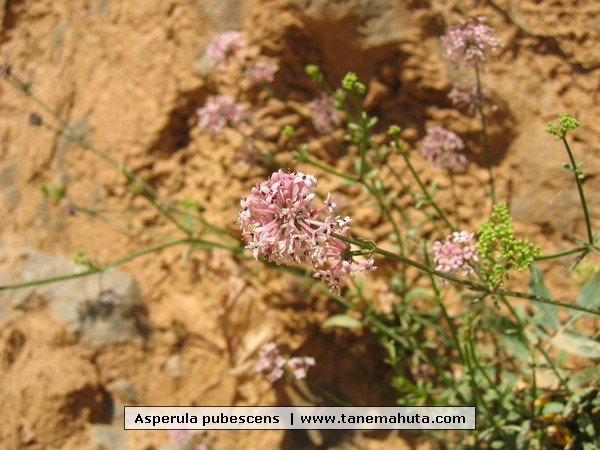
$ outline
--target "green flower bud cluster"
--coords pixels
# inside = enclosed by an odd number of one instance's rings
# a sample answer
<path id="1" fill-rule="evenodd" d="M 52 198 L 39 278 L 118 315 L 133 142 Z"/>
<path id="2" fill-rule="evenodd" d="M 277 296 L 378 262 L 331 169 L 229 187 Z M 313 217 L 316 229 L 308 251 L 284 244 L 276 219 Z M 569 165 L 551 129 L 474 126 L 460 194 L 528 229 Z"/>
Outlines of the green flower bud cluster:
<path id="1" fill-rule="evenodd" d="M 305 71 L 307 75 L 314 79 L 316 81 L 320 83 L 324 81 L 324 74 L 323 74 L 318 66 L 311 64 L 310 64 L 305 67 Z"/>
<path id="2" fill-rule="evenodd" d="M 80 248 L 76 249 L 75 254 L 72 259 L 73 263 L 84 266 L 88 269 L 93 270 L 97 270 L 98 268 L 89 257 L 87 257 L 84 251 Z"/>
<path id="3" fill-rule="evenodd" d="M 348 72 L 342 81 L 343 88 L 347 90 L 355 93 L 361 95 L 366 92 L 366 86 L 362 83 L 358 81 L 358 76 L 353 72 Z"/>
<path id="4" fill-rule="evenodd" d="M 390 125 L 388 129 L 387 134 L 391 136 L 395 136 L 399 134 L 401 130 L 401 128 L 397 125 L 394 124 Z"/>
<path id="5" fill-rule="evenodd" d="M 559 114 L 559 127 L 552 123 L 547 125 L 546 132 L 555 136 L 560 139 L 564 139 L 569 131 L 572 131 L 580 126 L 580 122 L 566 114 Z"/>
<path id="6" fill-rule="evenodd" d="M 493 207 L 491 219 L 483 222 L 478 232 L 478 241 L 475 246 L 482 266 L 484 279 L 491 286 L 501 286 L 504 280 L 508 278 L 508 270 L 513 268 L 520 272 L 527 269 L 536 257 L 540 255 L 540 247 L 533 244 L 526 238 L 521 240 L 516 239 L 512 222 L 506 203 L 499 203 Z"/>
<path id="7" fill-rule="evenodd" d="M 281 135 L 287 137 L 292 137 L 293 134 L 295 130 L 294 127 L 288 124 L 287 124 L 282 128 L 281 133 Z"/>

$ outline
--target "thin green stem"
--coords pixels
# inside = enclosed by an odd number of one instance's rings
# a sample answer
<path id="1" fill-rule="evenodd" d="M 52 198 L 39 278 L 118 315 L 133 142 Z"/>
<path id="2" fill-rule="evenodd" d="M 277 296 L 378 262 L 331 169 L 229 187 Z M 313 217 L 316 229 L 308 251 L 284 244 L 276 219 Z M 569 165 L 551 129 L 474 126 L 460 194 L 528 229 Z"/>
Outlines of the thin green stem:
<path id="1" fill-rule="evenodd" d="M 469 374 L 469 380 L 474 397 L 478 400 L 478 405 L 483 408 L 485 413 L 493 427 L 497 430 L 499 429 L 495 416 L 491 410 L 489 405 L 481 395 L 480 388 L 475 378 L 474 359 L 475 355 L 469 353 L 469 345 L 465 345 L 465 361 Z M 467 317 L 467 325 L 465 328 L 465 334 L 467 334 L 464 339 L 467 343 L 473 340 L 469 329 L 471 321 L 470 314 Z"/>
<path id="2" fill-rule="evenodd" d="M 561 139 L 565 147 L 569 157 L 571 165 L 572 170 L 574 173 L 578 191 L 582 206 L 586 223 L 588 242 L 590 246 L 593 246 L 594 242 L 590 218 L 586 201 L 583 189 L 582 179 L 579 177 L 583 175 L 578 168 L 575 161 L 574 157 L 567 140 L 565 135 Z"/>
<path id="3" fill-rule="evenodd" d="M 404 149 L 400 142 L 396 141 L 396 146 L 399 151 L 403 157 L 410 171 L 414 178 L 417 182 L 421 190 L 427 201 L 435 210 L 444 223 L 446 224 L 451 231 L 455 231 L 455 229 L 449 220 L 446 215 L 439 207 L 432 197 L 427 188 L 424 184 L 409 158 L 408 153 Z"/>
<path id="4" fill-rule="evenodd" d="M 490 195 L 493 204 L 496 204 L 495 181 L 492 166 L 491 149 L 487 121 L 484 110 L 484 98 L 482 85 L 479 66 L 475 65 L 476 82 L 477 92 L 477 106 L 482 127 L 483 142 L 486 159 L 486 163 L 489 175 Z"/>
<path id="5" fill-rule="evenodd" d="M 548 364 L 553 371 L 557 376 L 566 393 L 568 396 L 572 395 L 572 391 L 569 387 L 567 378 L 559 367 L 555 364 L 553 360 L 545 349 L 544 349 L 542 344 L 538 342 L 536 346 L 541 353 Z"/>
<path id="6" fill-rule="evenodd" d="M 82 213 L 94 219 L 134 232 L 141 234 L 145 234 L 156 238 L 167 239 L 174 239 L 173 236 L 155 231 L 146 227 L 139 227 L 118 219 L 115 219 L 109 216 L 106 211 L 102 211 L 85 208 L 77 205 L 73 205 L 78 213 Z"/>
<path id="7" fill-rule="evenodd" d="M 178 245 L 184 243 L 188 239 L 176 239 L 148 247 L 129 254 L 105 265 L 101 267 L 93 267 L 81 272 L 65 275 L 34 280 L 27 282 L 18 283 L 0 286 L 0 291 L 4 290 L 8 290 L 47 284 L 78 278 L 106 271 L 132 260 L 140 256 L 166 248 Z"/>
<path id="8" fill-rule="evenodd" d="M 339 396 L 335 394 L 325 387 L 308 376 L 306 379 L 306 383 L 312 392 L 316 392 L 326 398 L 331 402 L 339 406 L 346 407 L 350 407 L 354 405 L 348 401 L 343 399 Z"/>
<path id="9" fill-rule="evenodd" d="M 366 152 L 367 152 L 370 142 L 370 135 L 368 129 L 368 118 L 362 109 L 359 101 L 357 97 L 353 93 L 353 99 L 358 112 L 358 116 L 360 121 L 361 138 L 359 144 L 358 142 L 360 161 L 359 176 L 358 178 L 362 181 L 367 170 Z"/>
<path id="10" fill-rule="evenodd" d="M 576 310 L 588 313 L 594 315 L 600 316 L 600 308 L 593 309 L 591 308 L 583 307 L 577 304 L 568 303 L 568 302 L 560 300 L 551 299 L 536 295 L 518 292 L 510 290 L 498 289 L 499 290 L 489 292 L 492 294 L 502 295 L 506 296 L 525 299 L 537 302 L 556 306 L 560 306 L 569 309 Z"/>
<path id="11" fill-rule="evenodd" d="M 5 78 L 12 86 L 21 91 L 35 103 L 43 109 L 58 121 L 63 127 L 67 128 L 68 124 L 66 120 L 56 111 L 54 110 L 39 98 L 33 94 L 29 84 L 23 81 L 19 78 L 12 74 L 8 74 Z"/>
<path id="12" fill-rule="evenodd" d="M 144 196 L 157 210 L 161 214 L 168 220 L 187 235 L 191 237 L 193 233 L 193 231 L 189 229 L 184 225 L 177 220 L 171 213 L 158 202 L 157 202 L 155 197 Z"/>
<path id="13" fill-rule="evenodd" d="M 366 181 L 359 179 L 353 177 L 337 171 L 331 167 L 314 160 L 307 156 L 303 156 L 301 160 L 310 164 L 340 178 L 356 183 L 361 183 L 375 198 L 381 210 L 391 223 L 399 246 L 403 252 L 403 244 L 400 230 L 389 209 L 382 198 L 377 189 L 366 182 Z"/>
<path id="14" fill-rule="evenodd" d="M 327 295 L 331 298 L 344 306 L 348 309 L 360 312 L 363 316 L 364 322 L 372 326 L 384 335 L 398 342 L 403 342 L 403 338 L 392 328 L 387 326 L 377 318 L 370 312 L 361 310 L 358 306 L 339 295 L 332 293 L 324 286 L 320 284 L 317 284 L 317 290 Z M 438 360 L 429 356 L 425 350 L 421 347 L 419 342 L 414 342 L 420 350 L 419 352 L 424 360 L 437 370 L 440 375 L 448 381 L 452 376 L 440 365 Z M 466 401 L 459 392 L 459 395 L 465 403 Z"/>
<path id="15" fill-rule="evenodd" d="M 456 326 L 443 302 L 441 298 L 441 293 L 436 278 L 430 273 L 428 273 L 433 289 L 434 289 L 435 299 L 450 330 L 455 347 L 459 354 L 460 359 L 466 366 L 469 373 L 469 378 L 472 390 L 473 390 L 473 395 L 477 396 L 476 391 L 478 388 L 474 381 L 475 381 L 475 373 L 471 364 L 468 356 L 466 353 L 468 350 L 462 346 Z M 427 254 L 425 247 L 423 252 Z"/>
<path id="16" fill-rule="evenodd" d="M 355 183 L 360 181 L 356 178 L 337 171 L 331 167 L 314 160 L 310 157 L 304 156 L 301 160 L 316 167 L 321 169 L 326 172 L 341 178 Z"/>
<path id="17" fill-rule="evenodd" d="M 15 87 L 20 90 L 35 103 L 54 118 L 61 125 L 62 129 L 56 128 L 48 124 L 44 124 L 47 128 L 55 132 L 57 135 L 62 136 L 76 143 L 81 147 L 91 152 L 116 168 L 129 180 L 134 182 L 148 195 L 143 195 L 161 214 L 187 235 L 191 236 L 190 231 L 178 221 L 173 216 L 159 201 L 160 197 L 154 188 L 137 175 L 127 169 L 110 156 L 98 149 L 79 134 L 73 133 L 67 120 L 40 98 L 32 92 L 28 84 L 24 82 L 14 75 L 9 75 L 6 79 Z"/>
<path id="18" fill-rule="evenodd" d="M 394 230 L 394 234 L 396 235 L 396 240 L 400 249 L 400 253 L 404 254 L 404 245 L 400 229 L 396 221 L 393 217 L 389 208 L 385 204 L 384 200 L 375 186 L 370 186 L 367 182 L 362 182 L 363 186 L 373 195 L 378 203 L 381 210 L 387 218 L 391 224 Z"/>
<path id="19" fill-rule="evenodd" d="M 188 244 L 204 248 L 224 248 L 234 253 L 239 254 L 243 252 L 243 248 L 239 247 L 233 247 L 218 243 L 196 238 L 180 238 L 171 240 L 141 249 L 131 253 L 99 267 L 93 267 L 81 272 L 23 282 L 0 286 L 0 291 L 16 289 L 60 282 L 91 275 L 107 271 L 139 257 L 168 248 L 184 244 Z"/>
<path id="20" fill-rule="evenodd" d="M 456 348 L 462 361 L 465 361 L 465 357 L 461 343 L 458 335 L 458 331 L 444 303 L 441 298 L 441 292 L 437 281 L 433 274 L 428 273 L 434 292 L 435 296 L 435 300 L 439 307 L 450 330 Z M 424 255 L 427 255 L 426 245 L 424 243 L 423 248 Z"/>
<path id="21" fill-rule="evenodd" d="M 72 274 L 58 276 L 39 279 L 34 280 L 26 282 L 16 283 L 0 286 L 0 291 L 7 290 L 11 290 L 42 285 L 65 281 L 69 280 L 88 276 L 102 272 L 102 269 L 93 268 L 80 272 Z"/>
<path id="22" fill-rule="evenodd" d="M 412 191 L 404 181 L 397 171 L 395 171 L 387 161 L 384 165 L 385 165 L 402 187 L 403 191 L 412 197 L 415 202 L 418 202 L 417 194 Z M 423 209 L 418 209 L 423 213 L 427 219 L 434 227 L 439 235 L 443 235 L 444 233 L 439 224 L 437 220 L 434 220 L 434 216 L 428 211 Z M 404 222 L 407 226 L 410 226 L 410 220 L 406 212 L 406 208 L 402 208 L 398 206 L 394 201 L 393 204 L 395 209 L 399 211 L 403 218 Z"/>
<path id="23" fill-rule="evenodd" d="M 502 302 L 508 309 L 519 326 L 519 333 L 523 342 L 528 342 L 528 341 L 525 331 L 525 325 L 512 305 L 507 300 L 504 294 L 498 294 Z M 535 347 L 540 351 L 563 385 L 566 391 L 570 391 L 561 373 L 559 373 L 553 362 L 549 357 L 547 353 L 539 342 L 535 342 Z M 537 391 L 536 380 L 536 365 L 533 353 L 531 353 L 531 361 L 530 366 L 532 370 L 533 384 L 532 391 L 535 395 Z M 555 257 L 564 256 L 564 254 L 576 253 L 573 250 L 568 252 L 562 252 L 540 259 L 548 259 L 551 257 Z M 481 272 L 475 266 L 475 273 L 483 280 Z M 586 250 L 584 247 L 579 250 Z"/>
<path id="24" fill-rule="evenodd" d="M 454 174 L 453 170 L 449 169 L 448 171 L 450 180 L 451 188 L 451 192 L 453 200 L 454 206 L 454 212 L 456 220 L 456 222 L 460 225 L 461 220 L 459 210 L 459 203 L 458 196 L 456 190 L 456 183 Z"/>
<path id="25" fill-rule="evenodd" d="M 570 390 L 564 377 L 562 373 L 559 372 L 553 361 L 540 343 L 536 342 L 535 346 L 542 354 L 544 358 L 549 365 L 553 370 L 557 376 L 563 387 L 566 391 L 570 393 Z M 524 342 L 528 340 L 525 333 L 525 325 L 521 319 L 512 305 L 508 302 L 504 296 L 500 296 L 502 302 L 508 309 L 513 317 L 517 322 L 519 326 L 519 331 L 521 338 Z M 535 370 L 533 370 L 533 375 L 535 378 Z"/>
<path id="26" fill-rule="evenodd" d="M 384 167 L 387 167 L 390 172 L 394 177 L 400 184 L 403 192 L 408 194 L 416 201 L 415 195 L 409 188 L 404 181 L 396 171 L 391 167 L 387 161 L 384 163 Z M 406 210 L 408 208 L 402 208 L 395 203 L 395 201 L 393 202 L 395 209 L 402 215 L 403 221 L 407 226 L 410 222 L 410 219 Z"/>
<path id="27" fill-rule="evenodd" d="M 538 261 L 539 260 L 544 260 L 558 258 L 563 256 L 567 256 L 573 254 L 580 253 L 588 250 L 587 249 L 586 247 L 579 247 L 577 248 L 576 248 L 550 254 L 541 255 L 534 257 L 534 260 Z"/>
<path id="28" fill-rule="evenodd" d="M 538 295 L 523 293 L 510 290 L 500 289 L 493 289 L 483 284 L 475 282 L 471 280 L 460 278 L 450 274 L 436 270 L 430 267 L 401 255 L 379 248 L 371 241 L 365 241 L 354 239 L 334 233 L 332 233 L 332 236 L 351 244 L 356 245 L 362 248 L 369 249 L 371 253 L 391 258 L 414 267 L 424 272 L 427 272 L 450 281 L 463 285 L 474 291 L 482 293 L 486 295 L 502 295 L 512 297 L 527 299 L 533 301 L 585 312 L 594 315 L 600 316 L 600 308 L 594 309 L 575 304 L 569 303 L 565 301 L 546 298 Z"/>

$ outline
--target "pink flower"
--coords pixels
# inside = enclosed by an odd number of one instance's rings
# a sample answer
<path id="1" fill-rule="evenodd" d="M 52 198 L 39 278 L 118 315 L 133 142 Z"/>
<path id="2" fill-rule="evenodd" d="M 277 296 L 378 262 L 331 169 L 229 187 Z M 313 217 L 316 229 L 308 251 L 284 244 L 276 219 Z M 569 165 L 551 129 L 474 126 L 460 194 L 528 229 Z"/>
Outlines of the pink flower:
<path id="1" fill-rule="evenodd" d="M 259 372 L 265 373 L 266 377 L 270 382 L 274 382 L 281 378 L 284 373 L 283 368 L 286 363 L 286 361 L 281 355 L 275 343 L 271 342 L 264 345 L 259 352 L 259 359 L 256 365 L 256 371 Z"/>
<path id="2" fill-rule="evenodd" d="M 357 263 L 350 251 L 350 245 L 335 237 L 334 233 L 347 238 L 350 230 L 348 217 L 344 219 L 332 216 L 334 205 L 329 194 L 323 204 L 315 209 L 311 206 L 317 181 L 314 176 L 301 173 L 285 173 L 280 170 L 272 174 L 270 178 L 253 188 L 249 196 L 241 201 L 241 209 L 237 222 L 241 228 L 243 237 L 248 241 L 247 248 L 251 249 L 255 260 L 262 254 L 267 260 L 280 264 L 290 264 L 307 263 L 313 265 L 318 269 L 314 277 L 321 278 L 329 285 L 331 290 L 338 293 L 344 284 L 344 277 L 358 271 L 368 272 L 375 269 L 372 260 Z M 325 217 L 319 218 L 322 213 Z"/>
<path id="3" fill-rule="evenodd" d="M 421 149 L 421 154 L 435 167 L 448 169 L 457 172 L 463 171 L 466 168 L 467 162 L 466 156 L 459 152 L 464 149 L 464 142 L 454 133 L 440 126 L 436 126 L 427 130 L 427 133 L 423 141 Z"/>
<path id="4" fill-rule="evenodd" d="M 259 359 L 256 365 L 256 371 L 264 373 L 270 382 L 274 382 L 278 380 L 283 376 L 284 372 L 283 368 L 286 366 L 291 372 L 294 377 L 298 380 L 305 378 L 310 367 L 315 365 L 315 360 L 311 357 L 293 357 L 288 360 L 281 356 L 276 344 L 271 342 L 264 345 L 259 352 Z"/>
<path id="5" fill-rule="evenodd" d="M 454 106 L 459 109 L 466 110 L 470 115 L 474 114 L 477 109 L 477 105 L 479 100 L 479 96 L 477 91 L 477 87 L 478 86 L 474 85 L 470 87 L 455 87 L 449 92 L 448 96 L 451 100 Z"/>
<path id="6" fill-rule="evenodd" d="M 456 86 L 449 92 L 448 96 L 451 100 L 453 104 L 457 109 L 465 111 L 467 114 L 479 116 L 478 103 L 482 100 L 486 100 L 489 96 L 489 90 L 484 88 L 479 93 L 476 84 L 469 86 Z M 496 107 L 492 105 L 492 109 L 496 109 Z"/>
<path id="7" fill-rule="evenodd" d="M 198 126 L 203 129 L 207 130 L 216 135 L 228 122 L 235 126 L 240 125 L 242 118 L 242 110 L 241 105 L 237 104 L 228 95 L 220 95 L 215 97 L 210 98 L 203 107 L 198 109 L 197 113 L 199 117 L 199 121 Z"/>
<path id="8" fill-rule="evenodd" d="M 347 243 L 337 238 L 333 238 L 328 240 L 327 244 L 324 249 L 322 257 L 322 264 L 323 268 L 317 270 L 314 275 L 315 278 L 319 278 L 327 284 L 332 292 L 337 294 L 341 293 L 341 289 L 346 283 L 347 276 L 354 277 L 355 272 L 361 271 L 367 273 L 376 269 L 373 258 L 360 262 L 356 262 L 350 254 L 350 244 Z M 344 219 L 336 218 L 336 234 L 341 236 L 348 237 L 350 228 L 347 224 L 351 221 L 348 216 Z"/>
<path id="9" fill-rule="evenodd" d="M 291 370 L 294 377 L 298 380 L 306 378 L 307 373 L 310 367 L 315 366 L 315 359 L 312 357 L 294 357 L 289 359 L 287 363 L 287 367 Z"/>
<path id="10" fill-rule="evenodd" d="M 190 434 L 188 430 L 169 430 L 168 433 L 170 441 L 175 444 L 182 446 L 185 446 L 190 440 Z"/>
<path id="11" fill-rule="evenodd" d="M 253 85 L 263 83 L 273 83 L 275 73 L 279 70 L 279 66 L 277 64 L 262 60 L 260 60 L 251 68 L 247 69 L 243 74 L 248 77 Z"/>
<path id="12" fill-rule="evenodd" d="M 443 241 L 434 241 L 433 249 L 435 269 L 441 272 L 448 273 L 454 272 L 461 268 L 465 276 L 473 272 L 473 268 L 468 263 L 472 261 L 477 263 L 478 259 L 475 246 L 469 243 L 474 237 L 474 233 L 469 233 L 465 230 L 460 232 L 454 232 Z"/>
<path id="13" fill-rule="evenodd" d="M 331 133 L 341 122 L 339 114 L 335 107 L 335 102 L 333 98 L 325 93 L 322 93 L 321 96 L 311 102 L 310 105 L 312 113 L 312 119 L 315 129 L 320 133 L 324 134 Z"/>
<path id="14" fill-rule="evenodd" d="M 332 228 L 331 219 L 319 220 L 318 213 L 324 209 L 332 209 L 334 205 L 330 200 L 319 208 L 313 209 L 309 203 L 315 196 L 313 189 L 317 182 L 314 176 L 301 173 L 285 173 L 281 171 L 272 174 L 270 178 L 253 188 L 250 195 L 241 201 L 241 210 L 238 220 L 245 238 L 249 240 L 247 247 L 251 249 L 256 260 L 259 254 L 264 254 L 267 260 L 280 264 L 291 264 L 306 261 L 310 263 L 317 257 Z"/>
<path id="15" fill-rule="evenodd" d="M 494 53 L 503 45 L 500 39 L 493 35 L 494 30 L 485 23 L 485 18 L 479 17 L 476 21 L 469 19 L 454 27 L 449 28 L 447 34 L 441 38 L 444 54 L 450 61 L 457 65 L 462 63 L 467 67 L 474 67 L 479 64 L 484 64 L 489 53 Z"/>
<path id="16" fill-rule="evenodd" d="M 236 31 L 226 31 L 214 36 L 207 46 L 207 52 L 209 56 L 214 62 L 216 67 L 222 70 L 226 67 L 227 60 L 232 57 L 239 61 L 243 61 L 242 51 L 247 48 L 247 43 L 242 37 L 240 32 Z"/>

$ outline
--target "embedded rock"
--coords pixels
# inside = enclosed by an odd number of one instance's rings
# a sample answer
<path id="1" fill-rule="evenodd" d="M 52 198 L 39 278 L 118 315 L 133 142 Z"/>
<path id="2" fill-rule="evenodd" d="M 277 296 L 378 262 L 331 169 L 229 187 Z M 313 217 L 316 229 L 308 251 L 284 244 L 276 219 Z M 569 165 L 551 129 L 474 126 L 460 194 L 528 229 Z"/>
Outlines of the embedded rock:
<path id="1" fill-rule="evenodd" d="M 145 312 L 139 288 L 134 278 L 123 272 L 111 271 L 74 279 L 22 289 L 3 295 L 11 295 L 13 307 L 25 309 L 33 299 L 40 298 L 45 302 L 49 311 L 57 321 L 66 325 L 88 343 L 94 346 L 123 342 L 138 342 L 143 340 L 145 327 Z M 31 251 L 27 253 L 27 261 L 20 274 L 23 281 L 54 277 L 79 271 L 86 270 L 72 263 L 63 256 L 43 252 Z"/>

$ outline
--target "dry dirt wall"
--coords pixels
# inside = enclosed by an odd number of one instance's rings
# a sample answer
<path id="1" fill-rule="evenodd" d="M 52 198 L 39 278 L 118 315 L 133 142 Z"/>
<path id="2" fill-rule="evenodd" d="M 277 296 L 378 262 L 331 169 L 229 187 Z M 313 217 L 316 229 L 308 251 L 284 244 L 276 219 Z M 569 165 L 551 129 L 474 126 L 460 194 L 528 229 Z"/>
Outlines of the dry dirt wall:
<path id="1" fill-rule="evenodd" d="M 241 197 L 266 172 L 262 167 L 239 163 L 245 142 L 229 131 L 214 137 L 198 129 L 195 111 L 212 94 L 225 91 L 249 103 L 250 125 L 284 164 L 294 164 L 290 149 L 282 145 L 278 130 L 287 123 L 302 123 L 280 103 L 247 90 L 240 73 L 210 74 L 204 52 L 207 41 L 217 32 L 238 28 L 251 44 L 250 53 L 269 56 L 281 66 L 272 87 L 277 96 L 294 101 L 300 111 L 308 111 L 308 102 L 318 95 L 318 87 L 303 74 L 306 63 L 318 64 L 336 84 L 348 70 L 356 71 L 369 90 L 364 106 L 381 117 L 379 132 L 394 122 L 403 128 L 402 136 L 414 150 L 430 125 L 443 124 L 465 137 L 472 164 L 468 175 L 457 179 L 464 228 L 476 228 L 484 217 L 486 175 L 477 121 L 454 110 L 447 96 L 454 82 L 467 77 L 442 58 L 439 37 L 461 17 L 484 15 L 506 45 L 483 78 L 495 105 L 490 129 L 499 196 L 509 202 L 518 232 L 525 232 L 548 253 L 566 248 L 573 235 L 585 232 L 572 174 L 561 167 L 566 158 L 560 145 L 544 132 L 545 125 L 566 111 L 583 123 L 573 139 L 573 150 L 584 165 L 591 216 L 599 224 L 600 159 L 599 155 L 600 3 L 570 0 L 447 2 L 423 0 L 246 0 L 107 0 L 91 1 L 5 0 L 0 2 L 0 55 L 45 103 L 65 117 L 72 130 L 142 177 L 164 197 L 198 199 L 210 220 L 233 231 Z M 279 404 L 302 402 L 303 386 L 274 388 L 253 371 L 257 348 L 275 336 L 292 350 L 314 355 L 321 364 L 313 374 L 320 383 L 358 403 L 394 402 L 383 363 L 368 357 L 351 336 L 320 332 L 319 324 L 327 315 L 327 302 L 320 297 L 301 298 L 299 287 L 256 267 L 256 277 L 244 277 L 237 261 L 225 251 L 194 251 L 184 263 L 181 249 L 169 249 L 126 263 L 114 277 L 98 277 L 81 284 L 0 293 L 0 449 L 168 449 L 166 433 L 123 433 L 120 408 L 127 404 L 160 405 Z M 156 242 L 151 236 L 132 233 L 82 214 L 72 215 L 64 204 L 41 196 L 38 185 L 62 185 L 73 203 L 89 209 L 124 210 L 119 219 L 174 235 L 178 232 L 131 191 L 121 173 L 94 154 L 78 147 L 48 128 L 30 126 L 30 113 L 37 112 L 50 124 L 53 118 L 33 101 L 3 82 L 0 86 L 0 284 L 69 269 L 69 259 L 79 247 L 101 263 Z M 341 449 L 351 441 L 361 448 L 403 448 L 405 440 L 395 437 L 299 436 L 278 432 L 214 433 L 216 448 L 316 448 L 314 444 L 330 438 Z M 372 237 L 387 234 L 380 216 L 352 203 L 361 196 L 351 190 L 341 193 L 358 231 Z M 555 295 L 575 298 L 567 279 L 568 262 L 544 266 Z M 346 165 L 326 137 L 311 142 L 311 151 L 331 164 Z M 417 160 L 428 181 L 440 174 Z M 324 191 L 340 185 L 324 175 Z M 302 124 L 299 135 L 310 136 L 313 130 Z M 106 300 L 107 290 L 118 300 Z"/>

